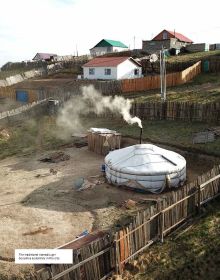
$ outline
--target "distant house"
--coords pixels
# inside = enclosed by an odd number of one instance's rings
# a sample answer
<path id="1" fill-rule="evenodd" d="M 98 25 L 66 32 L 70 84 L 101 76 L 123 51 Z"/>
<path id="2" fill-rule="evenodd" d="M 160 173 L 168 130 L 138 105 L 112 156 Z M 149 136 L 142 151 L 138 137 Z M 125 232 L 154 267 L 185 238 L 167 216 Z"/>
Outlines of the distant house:
<path id="1" fill-rule="evenodd" d="M 184 35 L 180 33 L 173 31 L 163 30 L 151 40 L 143 41 L 142 42 L 142 49 L 150 53 L 154 53 L 157 52 L 163 48 L 168 49 L 173 49 L 180 50 L 181 48 L 193 43 L 193 41 Z"/>
<path id="2" fill-rule="evenodd" d="M 54 59 L 56 56 L 57 58 L 57 54 L 45 53 L 38 53 L 34 56 L 33 60 L 36 61 L 50 61 Z"/>
<path id="3" fill-rule="evenodd" d="M 101 57 L 97 58 L 97 57 L 84 64 L 83 67 L 83 71 L 84 79 L 96 79 L 111 80 L 115 80 L 133 78 L 138 78 L 142 76 L 142 70 L 141 65 L 132 58 L 130 57 Z"/>
<path id="4" fill-rule="evenodd" d="M 92 57 L 96 56 L 103 55 L 107 53 L 118 52 L 128 50 L 128 47 L 121 42 L 119 41 L 110 40 L 106 39 L 102 39 L 101 41 L 92 48 L 90 49 L 90 53 Z"/>

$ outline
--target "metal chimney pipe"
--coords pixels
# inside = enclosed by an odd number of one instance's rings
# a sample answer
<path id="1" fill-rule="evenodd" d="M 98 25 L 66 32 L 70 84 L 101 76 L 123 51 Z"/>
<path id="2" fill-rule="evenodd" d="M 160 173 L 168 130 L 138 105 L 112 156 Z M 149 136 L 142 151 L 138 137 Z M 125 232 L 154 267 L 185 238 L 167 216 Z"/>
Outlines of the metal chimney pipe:
<path id="1" fill-rule="evenodd" d="M 139 143 L 142 144 L 142 136 L 143 128 L 140 128 L 140 134 Z"/>

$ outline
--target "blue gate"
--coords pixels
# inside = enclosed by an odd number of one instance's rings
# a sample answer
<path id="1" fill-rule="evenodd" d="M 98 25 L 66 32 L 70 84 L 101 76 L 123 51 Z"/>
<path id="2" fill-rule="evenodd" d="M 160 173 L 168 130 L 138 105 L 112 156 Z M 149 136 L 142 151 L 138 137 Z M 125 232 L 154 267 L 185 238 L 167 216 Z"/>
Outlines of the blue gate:
<path id="1" fill-rule="evenodd" d="M 28 102 L 28 92 L 23 90 L 17 90 L 16 93 L 16 100 L 20 102 Z"/>

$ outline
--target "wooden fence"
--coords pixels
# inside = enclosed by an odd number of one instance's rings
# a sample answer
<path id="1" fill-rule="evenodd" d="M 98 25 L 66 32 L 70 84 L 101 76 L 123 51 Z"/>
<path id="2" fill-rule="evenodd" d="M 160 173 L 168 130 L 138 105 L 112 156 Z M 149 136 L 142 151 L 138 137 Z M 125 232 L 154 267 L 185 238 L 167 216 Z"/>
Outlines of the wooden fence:
<path id="1" fill-rule="evenodd" d="M 14 100 L 16 100 L 16 93 L 12 86 L 2 87 L 0 85 L 0 98 L 8 98 Z"/>
<path id="2" fill-rule="evenodd" d="M 195 61 L 190 61 L 174 62 L 170 62 L 168 61 L 170 60 L 166 61 L 166 72 L 169 73 L 179 72 L 182 71 L 196 63 L 199 60 Z M 160 63 L 161 62 L 157 61 L 153 63 L 150 62 L 149 59 L 142 59 L 141 62 L 142 67 L 142 71 L 144 74 L 155 73 L 160 74 Z"/>
<path id="3" fill-rule="evenodd" d="M 153 76 L 149 76 L 142 78 L 132 79 L 122 80 L 121 83 L 121 87 L 122 93 L 130 92 L 141 91 L 160 88 L 160 75 L 157 75 Z M 179 72 L 171 73 L 166 75 L 166 82 L 168 87 L 180 85 L 185 83 L 191 80 L 199 74 L 201 73 L 201 61 L 200 61 L 191 66 L 183 71 Z"/>
<path id="4" fill-rule="evenodd" d="M 216 73 L 220 72 L 220 56 L 213 56 L 207 59 L 203 59 L 202 64 L 203 64 L 202 71 L 205 72 Z M 208 70 L 207 67 L 205 67 L 205 65 L 208 61 Z"/>
<path id="5" fill-rule="evenodd" d="M 220 103 L 218 102 L 203 103 L 193 102 L 159 102 L 155 102 L 133 103 L 131 111 L 131 115 L 137 116 L 143 120 L 174 120 L 193 121 L 216 122 L 220 122 Z"/>
<path id="6" fill-rule="evenodd" d="M 169 192 L 163 195 L 163 199 L 155 205 L 141 212 L 138 212 L 131 223 L 125 226 L 116 232 L 108 233 L 88 244 L 73 250 L 74 261 L 73 265 L 52 265 L 42 267 L 37 273 L 37 279 L 42 280 L 55 280 L 59 279 L 68 280 L 102 280 L 107 279 L 113 272 L 122 273 L 125 264 L 136 257 L 140 253 L 156 241 L 163 241 L 164 237 L 188 219 L 199 212 L 202 206 L 211 200 L 220 195 L 220 166 L 216 166 L 211 170 L 201 176 L 195 181 L 177 189 Z M 61 248 L 72 248 L 67 246 Z M 85 239 L 90 238 L 87 235 Z"/>
<path id="7" fill-rule="evenodd" d="M 24 105 L 14 109 L 8 111 L 0 112 L 0 128 L 3 127 L 20 123 L 24 120 L 32 118 L 36 118 L 38 116 L 44 115 L 49 112 L 48 111 L 48 101 L 49 100 L 45 99 L 43 100 Z"/>

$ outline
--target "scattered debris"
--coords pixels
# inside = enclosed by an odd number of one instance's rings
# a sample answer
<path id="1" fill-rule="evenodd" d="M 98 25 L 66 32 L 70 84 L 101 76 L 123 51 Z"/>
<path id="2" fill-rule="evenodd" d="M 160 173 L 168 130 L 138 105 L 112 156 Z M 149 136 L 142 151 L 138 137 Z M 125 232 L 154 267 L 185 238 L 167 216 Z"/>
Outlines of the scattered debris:
<path id="1" fill-rule="evenodd" d="M 50 228 L 46 226 L 41 226 L 37 229 L 32 231 L 26 232 L 22 234 L 24 236 L 31 235 L 40 234 L 38 233 L 46 234 L 53 230 L 53 228 Z"/>
<path id="2" fill-rule="evenodd" d="M 76 148 L 80 148 L 83 147 L 88 146 L 88 141 L 87 134 L 73 134 L 72 137 L 73 137 L 74 145 Z"/>
<path id="3" fill-rule="evenodd" d="M 78 238 L 79 238 L 89 234 L 89 232 L 90 231 L 86 230 L 84 231 L 80 234 L 75 237 Z"/>
<path id="4" fill-rule="evenodd" d="M 131 209 L 135 207 L 136 207 L 137 202 L 133 200 L 129 199 L 125 201 L 124 201 L 121 206 L 126 208 L 127 209 Z"/>
<path id="5" fill-rule="evenodd" d="M 216 127 L 212 127 L 207 130 L 214 132 L 213 133 L 218 137 L 220 137 L 220 126 Z"/>
<path id="6" fill-rule="evenodd" d="M 82 185 L 79 189 L 76 190 L 78 191 L 82 191 L 87 189 L 91 189 L 91 188 L 95 187 L 96 184 L 89 181 L 85 179 L 84 180 L 84 181 Z"/>
<path id="7" fill-rule="evenodd" d="M 55 169 L 51 168 L 50 171 L 51 174 L 56 175 L 57 173 L 57 171 Z"/>
<path id="8" fill-rule="evenodd" d="M 50 175 L 50 173 L 45 173 L 43 174 L 38 174 L 34 176 L 37 178 L 46 177 Z"/>
<path id="9" fill-rule="evenodd" d="M 77 148 L 81 148 L 87 146 L 88 146 L 88 141 L 78 141 L 74 143 L 74 146 Z"/>
<path id="10" fill-rule="evenodd" d="M 103 176 L 99 175 L 95 176 L 90 176 L 91 179 L 89 180 L 82 178 L 78 178 L 74 183 L 74 185 L 77 191 L 80 191 L 93 188 L 94 187 L 97 185 L 103 184 L 105 182 L 105 178 Z M 98 178 L 99 179 L 97 179 L 94 178 Z M 94 180 L 92 179 L 96 179 L 95 180 Z"/>
<path id="11" fill-rule="evenodd" d="M 83 147 L 88 146 L 88 144 L 87 137 L 85 140 L 84 138 L 82 139 L 75 138 L 73 142 L 61 145 L 60 148 L 72 148 L 74 147 L 79 148 Z"/>
<path id="12" fill-rule="evenodd" d="M 72 141 L 71 143 L 64 144 L 59 146 L 59 148 L 63 149 L 64 148 L 71 148 L 75 147 L 75 145 Z"/>
<path id="13" fill-rule="evenodd" d="M 193 133 L 193 144 L 198 144 L 210 142 L 214 142 L 215 138 L 215 133 L 212 131 L 205 131 L 203 132 Z"/>
<path id="14" fill-rule="evenodd" d="M 9 133 L 6 129 L 2 129 L 1 131 L 0 129 L 0 139 L 7 140 L 10 138 L 10 134 Z"/>
<path id="15" fill-rule="evenodd" d="M 57 163 L 61 161 L 65 161 L 70 159 L 70 156 L 62 152 L 56 152 L 54 153 L 53 153 L 41 159 L 40 160 L 40 161 L 45 162 L 53 163 Z"/>
<path id="16" fill-rule="evenodd" d="M 56 175 L 58 171 L 52 168 L 51 168 L 48 173 L 40 174 L 35 175 L 36 178 L 46 177 L 52 174 L 52 175 Z"/>

